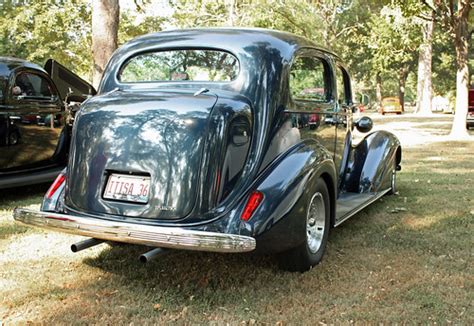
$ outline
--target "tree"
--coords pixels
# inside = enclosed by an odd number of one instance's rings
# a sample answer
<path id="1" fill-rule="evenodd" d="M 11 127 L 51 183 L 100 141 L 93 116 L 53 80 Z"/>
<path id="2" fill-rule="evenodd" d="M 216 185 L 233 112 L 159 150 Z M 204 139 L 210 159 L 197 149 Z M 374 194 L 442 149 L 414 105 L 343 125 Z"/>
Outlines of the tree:
<path id="1" fill-rule="evenodd" d="M 458 0 L 457 6 L 458 8 L 455 13 L 453 1 L 451 0 L 449 6 L 450 20 L 450 24 L 455 36 L 454 41 L 456 52 L 457 65 L 456 84 L 456 111 L 450 135 L 454 138 L 459 139 L 470 137 L 469 136 L 466 129 L 466 117 L 468 110 L 469 67 L 468 64 L 468 58 L 469 40 L 472 33 L 468 28 L 468 24 L 469 14 L 472 8 L 472 3 L 468 0 Z"/>
<path id="2" fill-rule="evenodd" d="M 433 96 L 432 75 L 433 40 L 434 22 L 434 14 L 430 12 L 425 16 L 428 17 L 421 25 L 423 40 L 419 47 L 418 69 L 417 80 L 417 102 L 415 112 L 424 115 L 432 114 L 432 100 Z"/>
<path id="3" fill-rule="evenodd" d="M 450 135 L 454 139 L 468 139 L 469 135 L 466 129 L 466 117 L 468 109 L 468 96 L 469 80 L 470 76 L 469 71 L 469 43 L 473 31 L 469 29 L 469 17 L 473 4 L 470 0 L 437 0 L 433 3 L 427 0 L 423 2 L 431 8 L 445 28 L 451 34 L 456 52 L 456 63 L 457 67 L 456 74 L 456 103 L 455 107 L 456 111 Z"/>
<path id="4" fill-rule="evenodd" d="M 50 2 L 16 1 L 4 1 L 1 5 L 2 15 L 0 15 L 0 55 L 22 58 L 43 65 L 47 59 L 53 58 L 86 79 L 90 79 L 91 56 L 90 51 L 91 43 L 90 34 L 91 30 L 90 23 L 90 7 L 87 0 L 80 0 L 61 2 Z"/>
<path id="5" fill-rule="evenodd" d="M 92 44 L 93 66 L 93 84 L 96 88 L 98 86 L 106 65 L 110 57 L 117 47 L 118 43 L 119 13 L 120 13 L 119 2 L 118 0 L 94 0 L 92 10 Z"/>

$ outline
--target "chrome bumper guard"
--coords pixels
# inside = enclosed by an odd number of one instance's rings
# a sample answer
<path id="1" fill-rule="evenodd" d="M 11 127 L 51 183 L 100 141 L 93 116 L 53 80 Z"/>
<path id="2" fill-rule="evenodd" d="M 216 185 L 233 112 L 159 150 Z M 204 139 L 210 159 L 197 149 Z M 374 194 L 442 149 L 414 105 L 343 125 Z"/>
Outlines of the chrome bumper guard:
<path id="1" fill-rule="evenodd" d="M 86 236 L 98 239 L 159 247 L 203 251 L 233 253 L 253 251 L 256 246 L 256 241 L 252 237 L 233 234 L 190 230 L 177 227 L 170 227 L 154 226 L 105 220 L 97 218 L 85 217 L 54 213 L 37 211 L 20 208 L 15 208 L 13 215 L 15 220 L 26 224 L 68 233 Z"/>

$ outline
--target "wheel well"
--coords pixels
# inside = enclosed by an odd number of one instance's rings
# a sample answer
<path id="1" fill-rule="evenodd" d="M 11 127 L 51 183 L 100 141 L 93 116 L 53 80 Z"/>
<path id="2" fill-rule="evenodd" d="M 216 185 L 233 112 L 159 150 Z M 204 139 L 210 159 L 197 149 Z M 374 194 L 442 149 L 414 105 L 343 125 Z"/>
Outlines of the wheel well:
<path id="1" fill-rule="evenodd" d="M 324 173 L 320 176 L 324 181 L 325 182 L 329 192 L 330 196 L 330 206 L 331 204 L 330 211 L 330 219 L 331 227 L 334 226 L 335 222 L 335 218 L 336 198 L 336 192 L 334 182 L 331 177 L 328 173 Z"/>
<path id="2" fill-rule="evenodd" d="M 400 164 L 402 157 L 402 150 L 400 145 L 397 149 L 396 154 L 396 163 L 397 165 Z"/>

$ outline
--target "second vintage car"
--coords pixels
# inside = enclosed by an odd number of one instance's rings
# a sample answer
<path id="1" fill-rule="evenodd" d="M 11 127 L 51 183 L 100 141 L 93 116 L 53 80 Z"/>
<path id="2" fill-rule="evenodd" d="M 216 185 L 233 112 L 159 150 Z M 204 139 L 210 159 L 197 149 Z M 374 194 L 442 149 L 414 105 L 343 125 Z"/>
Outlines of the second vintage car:
<path id="1" fill-rule="evenodd" d="M 294 271 L 306 271 L 322 260 L 331 227 L 337 226 L 382 196 L 396 191 L 396 171 L 400 169 L 401 147 L 396 137 L 387 131 L 372 132 L 356 145 L 352 141 L 353 129 L 368 133 L 372 127 L 372 119 L 364 117 L 352 122 L 353 101 L 349 74 L 338 56 L 302 38 L 284 32 L 256 29 L 188 29 L 146 35 L 130 41 L 117 50 L 108 63 L 97 95 L 85 103 L 76 118 L 68 167 L 53 184 L 45 196 L 41 211 L 18 208 L 14 213 L 15 220 L 28 224 L 91 237 L 87 241 L 72 245 L 74 250 L 80 250 L 104 241 L 108 241 L 147 245 L 152 247 L 235 253 L 253 251 L 277 253 L 282 268 Z M 144 255 L 145 260 L 160 250 L 155 249 Z"/>
<path id="2" fill-rule="evenodd" d="M 44 68 L 30 62 L 16 58 L 0 57 L 0 189 L 51 181 L 55 179 L 66 165 L 69 148 L 71 129 L 67 122 L 68 111 L 67 107 L 71 99 L 82 102 L 88 94 L 93 95 L 95 91 L 92 86 L 54 60 L 48 60 Z"/>
<path id="3" fill-rule="evenodd" d="M 382 104 L 380 108 L 380 113 L 383 115 L 390 113 L 402 114 L 403 110 L 400 101 L 397 97 L 387 97 L 382 100 Z"/>

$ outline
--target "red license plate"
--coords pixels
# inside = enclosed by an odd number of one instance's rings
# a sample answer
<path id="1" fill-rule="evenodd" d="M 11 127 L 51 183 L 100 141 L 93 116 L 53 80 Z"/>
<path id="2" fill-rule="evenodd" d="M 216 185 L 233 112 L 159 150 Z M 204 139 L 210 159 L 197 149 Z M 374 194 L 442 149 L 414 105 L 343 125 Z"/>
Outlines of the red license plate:
<path id="1" fill-rule="evenodd" d="M 108 199 L 126 201 L 140 203 L 147 203 L 149 198 L 150 178 L 149 176 L 126 175 L 120 174 L 111 174 L 108 179 L 103 198 Z"/>

